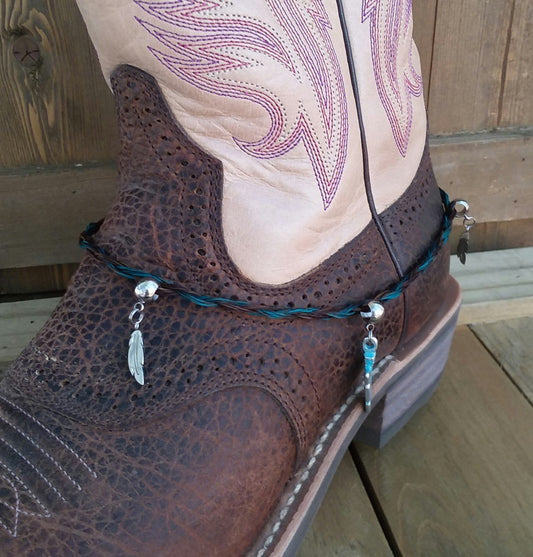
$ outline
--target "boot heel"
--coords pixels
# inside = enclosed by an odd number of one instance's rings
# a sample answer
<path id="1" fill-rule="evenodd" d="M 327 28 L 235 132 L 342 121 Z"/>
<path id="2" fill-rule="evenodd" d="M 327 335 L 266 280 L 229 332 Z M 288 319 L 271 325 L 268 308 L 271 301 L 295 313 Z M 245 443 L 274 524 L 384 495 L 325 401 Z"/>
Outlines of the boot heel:
<path id="1" fill-rule="evenodd" d="M 410 419 L 430 398 L 435 390 L 443 373 L 453 337 L 457 316 L 456 314 L 425 349 L 411 362 L 409 366 L 370 413 L 356 435 L 355 440 L 379 448 L 383 447 Z"/>

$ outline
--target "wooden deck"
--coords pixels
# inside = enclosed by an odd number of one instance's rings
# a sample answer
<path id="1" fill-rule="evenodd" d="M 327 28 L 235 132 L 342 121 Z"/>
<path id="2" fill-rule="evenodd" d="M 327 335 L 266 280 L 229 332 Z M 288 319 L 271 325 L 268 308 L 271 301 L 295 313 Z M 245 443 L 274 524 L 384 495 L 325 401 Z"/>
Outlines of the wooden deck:
<path id="1" fill-rule="evenodd" d="M 499 252 L 472 254 L 464 268 L 452 261 L 452 271 L 463 287 L 464 303 L 444 378 L 432 399 L 384 449 L 376 450 L 355 442 L 344 458 L 298 555 L 302 557 L 463 556 L 525 557 L 533 554 L 533 275 L 533 247 Z M 0 304 L 0 368 L 5 368 L 46 319 L 58 299 L 45 299 Z"/>

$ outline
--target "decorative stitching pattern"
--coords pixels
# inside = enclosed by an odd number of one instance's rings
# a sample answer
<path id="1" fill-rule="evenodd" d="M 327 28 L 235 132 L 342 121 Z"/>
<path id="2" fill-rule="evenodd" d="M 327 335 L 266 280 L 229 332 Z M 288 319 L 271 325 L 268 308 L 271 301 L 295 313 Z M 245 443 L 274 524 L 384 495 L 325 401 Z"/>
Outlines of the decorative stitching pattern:
<path id="1" fill-rule="evenodd" d="M 65 498 L 56 486 L 53 485 L 49 479 L 45 476 L 41 470 L 40 470 L 31 462 L 18 450 L 10 443 L 4 438 L 0 435 L 0 442 L 4 443 L 7 446 L 32 469 L 59 498 L 64 502 L 66 502 Z"/>
<path id="2" fill-rule="evenodd" d="M 35 513 L 30 511 L 23 510 L 19 510 L 21 514 L 26 514 L 29 516 L 40 516 L 49 517 L 50 513 L 46 507 L 46 506 L 19 476 L 9 468 L 2 462 L 0 462 L 0 466 L 18 483 L 28 492 L 28 494 L 43 511 L 39 513 Z"/>
<path id="3" fill-rule="evenodd" d="M 14 424 L 0 415 L 0 420 L 10 427 L 26 440 L 40 452 L 48 458 L 66 477 L 74 486 L 78 491 L 81 491 L 81 487 L 68 473 L 59 463 L 56 459 L 55 459 L 41 446 L 28 435 L 19 428 Z"/>
<path id="4" fill-rule="evenodd" d="M 33 512 L 21 507 L 21 495 L 17 486 L 14 482 L 4 474 L 0 474 L 0 478 L 10 486 L 15 497 L 15 505 L 11 504 L 4 500 L 0 501 L 0 504 L 14 513 L 13 523 L 11 527 L 5 521 L 0 519 L 0 527 L 2 527 L 13 537 L 17 537 L 20 520 L 21 515 L 39 518 L 47 518 L 51 516 L 49 511 L 45 506 L 20 478 L 11 470 L 7 468 L 5 464 L 0 462 L 0 464 L 14 479 L 17 483 L 21 485 L 25 492 L 42 510 L 42 512 Z"/>
<path id="5" fill-rule="evenodd" d="M 42 517 L 49 517 L 50 513 L 46 507 L 42 502 L 21 478 L 10 469 L 2 462 L 0 462 L 0 466 L 15 479 L 17 483 L 21 485 L 30 497 L 42 510 L 42 512 L 34 512 L 22 509 L 18 506 L 19 514 L 24 514 L 29 516 Z M 6 477 L 3 474 L 2 476 L 14 489 L 16 493 L 17 502 L 20 498 L 16 486 Z M 13 507 L 3 501 L 2 503 L 9 508 Z"/>
<path id="6" fill-rule="evenodd" d="M 415 69 L 412 61 L 413 43 L 411 34 L 412 22 L 411 0 L 362 0 L 362 22 L 369 21 L 371 50 L 374 74 L 378 93 L 390 124 L 393 135 L 400 154 L 405 158 L 410 137 L 413 115 L 412 96 L 419 97 L 423 90 L 422 79 Z"/>
<path id="7" fill-rule="evenodd" d="M 83 458 L 78 455 L 75 451 L 62 440 L 39 421 L 13 402 L 1 395 L 0 394 L 0 399 L 7 404 L 18 411 L 31 420 L 40 427 L 66 450 L 71 453 L 80 464 L 87 469 L 87 470 L 92 476 L 95 480 L 97 476 L 93 469 L 87 464 Z"/>
<path id="8" fill-rule="evenodd" d="M 263 546 L 256 552 L 256 557 L 264 557 L 275 539 L 276 535 L 279 531 L 283 522 L 288 516 L 292 506 L 295 502 L 298 494 L 301 490 L 304 484 L 310 477 L 314 467 L 318 461 L 318 458 L 324 449 L 326 442 L 330 436 L 332 431 L 355 400 L 363 392 L 364 388 L 361 384 L 350 395 L 326 425 L 322 434 L 315 445 L 299 479 L 293 488 L 291 494 L 279 512 L 278 518 L 271 528 L 270 533 L 265 540 Z M 381 360 L 378 365 L 374 368 L 374 378 L 378 377 L 382 374 L 385 367 L 394 357 L 390 355 Z"/>
<path id="9" fill-rule="evenodd" d="M 11 510 L 15 511 L 14 523 L 11 529 L 3 520 L 0 520 L 0 526 L 7 530 L 9 534 L 15 537 L 17 536 L 18 526 L 20 511 L 20 500 L 19 496 L 18 491 L 14 483 L 8 478 L 1 473 L 0 478 L 10 485 L 15 495 L 15 499 L 16 503 L 14 506 L 2 501 L 0 503 Z"/>
<path id="10" fill-rule="evenodd" d="M 262 138 L 256 141 L 247 141 L 234 137 L 237 146 L 251 156 L 262 159 L 281 157 L 302 143 L 310 160 L 325 210 L 334 199 L 341 179 L 347 154 L 348 130 L 348 110 L 343 78 L 339 63 L 330 35 L 332 26 L 321 0 L 266 1 L 279 27 L 277 31 L 262 21 L 222 12 L 222 8 L 232 5 L 223 1 L 160 2 L 136 0 L 136 4 L 149 14 L 162 22 L 187 33 L 171 31 L 139 18 L 138 22 L 173 54 L 148 47 L 157 60 L 178 77 L 204 91 L 214 94 L 254 102 L 266 111 L 270 120 L 270 128 Z M 259 84 L 232 78 L 235 72 L 261 64 L 261 56 L 266 56 L 293 78 L 292 91 L 296 94 L 300 86 L 313 91 L 315 102 L 312 112 L 320 117 L 311 118 L 309 109 L 301 101 L 293 114 L 288 114 L 288 108 L 275 93 Z"/>
<path id="11" fill-rule="evenodd" d="M 82 492 L 82 486 L 74 477 L 73 470 L 68 469 L 72 464 L 71 457 L 96 479 L 96 474 L 75 451 L 39 421 L 12 401 L 0 395 L 0 400 L 5 404 L 0 415 L 0 422 L 3 426 L 0 442 L 10 449 L 0 461 L 0 468 L 4 471 L 0 476 L 4 483 L 3 489 L 11 492 L 11 502 L 6 494 L 0 504 L 9 515 L 0 518 L 0 525 L 12 536 L 16 538 L 21 515 L 37 517 L 51 517 L 49 508 L 53 501 L 67 502 L 73 494 L 72 488 L 78 492 Z M 69 455 L 65 461 L 65 452 L 59 453 L 55 457 L 51 454 L 54 443 L 58 443 Z M 61 477 L 57 471 L 69 481 L 61 483 Z M 45 457 L 38 459 L 39 454 Z M 14 513 L 12 521 L 10 513 Z M 41 498 L 36 494 L 41 492 Z M 23 428 L 22 423 L 28 426 Z M 35 463 L 40 463 L 39 468 Z M 17 421 L 21 422 L 20 427 Z"/>

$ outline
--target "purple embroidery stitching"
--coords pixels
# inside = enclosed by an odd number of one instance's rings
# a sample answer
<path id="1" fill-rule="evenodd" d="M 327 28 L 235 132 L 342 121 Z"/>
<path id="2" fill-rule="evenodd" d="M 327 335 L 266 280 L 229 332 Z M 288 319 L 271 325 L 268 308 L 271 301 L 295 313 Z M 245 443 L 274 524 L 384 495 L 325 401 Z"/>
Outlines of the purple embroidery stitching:
<path id="1" fill-rule="evenodd" d="M 413 44 L 411 36 L 411 0 L 363 0 L 362 9 L 362 21 L 370 20 L 370 37 L 373 68 L 379 96 L 388 118 L 396 144 L 401 155 L 405 158 L 410 137 L 413 115 L 412 96 L 419 97 L 423 92 L 422 79 L 413 66 L 412 59 Z"/>
<path id="2" fill-rule="evenodd" d="M 276 32 L 255 19 L 213 13 L 223 3 L 219 0 L 177 0 L 166 2 L 134 0 L 142 9 L 159 20 L 174 27 L 193 31 L 189 34 L 170 31 L 138 18 L 140 24 L 173 54 L 165 53 L 148 46 L 154 56 L 175 75 L 204 91 L 215 94 L 255 102 L 266 111 L 270 119 L 270 129 L 260 140 L 247 142 L 234 137 L 235 143 L 246 153 L 256 158 L 269 159 L 281 156 L 303 143 L 313 169 L 325 209 L 329 207 L 334 198 L 339 185 L 347 155 L 348 129 L 348 108 L 341 70 L 329 33 L 332 27 L 321 0 L 309 0 L 304 4 L 295 0 L 265 0 L 289 40 L 284 44 Z M 301 67 L 312 87 L 321 119 L 320 126 L 314 126 L 304 106 L 290 119 L 277 96 L 262 85 L 228 79 L 227 72 L 245 68 L 257 62 L 246 57 L 247 52 L 256 52 L 266 55 L 287 70 L 298 80 Z M 322 141 L 317 128 L 323 129 Z"/>

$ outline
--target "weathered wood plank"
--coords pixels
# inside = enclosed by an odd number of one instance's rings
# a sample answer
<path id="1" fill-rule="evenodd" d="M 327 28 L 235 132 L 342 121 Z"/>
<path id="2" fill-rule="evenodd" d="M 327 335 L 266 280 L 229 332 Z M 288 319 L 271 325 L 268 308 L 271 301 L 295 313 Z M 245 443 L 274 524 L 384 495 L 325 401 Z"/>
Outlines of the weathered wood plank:
<path id="1" fill-rule="evenodd" d="M 533 405 L 533 342 L 533 302 L 530 317 L 474 325 L 470 328 L 494 357 L 502 366 L 525 396 L 526 396 Z"/>
<path id="2" fill-rule="evenodd" d="M 357 447 L 402 554 L 412 556 L 444 555 L 523 556 L 533 548 L 533 532 L 530 525 L 533 512 L 533 439 L 531 435 L 532 408 L 469 329 L 463 327 L 457 331 L 444 378 L 432 399 L 386 447 L 379 451 L 361 445 Z"/>
<path id="3" fill-rule="evenodd" d="M 447 134 L 463 131 L 474 131 L 490 129 L 496 126 L 498 122 L 502 73 L 505 57 L 508 32 L 514 0 L 501 0 L 488 2 L 484 0 L 450 0 L 438 3 L 433 59 L 431 75 L 431 87 L 428 105 L 430 131 L 435 134 Z"/>
<path id="4" fill-rule="evenodd" d="M 463 303 L 488 302 L 492 300 L 506 300 L 533 296 L 533 247 L 471 254 L 467 257 L 466 265 L 462 265 L 455 257 L 451 262 L 451 272 L 459 280 L 462 289 Z"/>
<path id="5" fill-rule="evenodd" d="M 467 199 L 472 209 L 472 213 L 479 222 L 491 222 L 506 221 L 533 217 L 533 150 L 532 129 L 522 131 L 489 133 L 441 138 L 432 137 L 430 142 L 432 159 L 436 176 L 440 186 L 449 193 L 451 198 L 460 198 Z"/>
<path id="6" fill-rule="evenodd" d="M 34 164 L 67 164 L 73 162 L 95 160 L 113 160 L 116 156 L 118 143 L 112 95 L 104 81 L 95 53 L 76 5 L 72 0 L 34 0 L 22 2 L 18 0 L 7 0 L 0 3 L 0 86 L 3 92 L 0 102 L 0 126 L 4 132 L 0 135 L 0 165 L 13 167 Z M 14 56 L 13 49 L 26 47 L 19 42 L 22 35 L 33 42 L 40 51 L 34 63 L 25 66 Z"/>
<path id="7" fill-rule="evenodd" d="M 331 483 L 325 498 L 302 544 L 298 557 L 342 557 L 393 556 L 368 499 L 360 478 L 348 452 L 344 457 Z"/>
<path id="8" fill-rule="evenodd" d="M 527 247 L 533 245 L 533 217 L 526 219 L 517 219 L 508 221 L 492 222 L 479 222 L 471 234 L 469 244 L 472 252 L 491 251 L 505 250 L 506 249 Z M 460 236 L 465 230 L 458 220 L 454 225 L 450 241 L 450 246 L 454 251 Z"/>
<path id="9" fill-rule="evenodd" d="M 533 97 L 531 93 L 533 87 L 533 4 L 530 0 L 516 0 L 513 13 L 512 26 L 509 35 L 508 51 L 505 69 L 505 79 L 501 97 L 501 107 L 499 116 L 498 125 L 503 127 L 525 125 L 533 123 Z"/>
<path id="10" fill-rule="evenodd" d="M 90 221 L 96 221 L 104 216 L 115 194 L 117 178 L 115 165 L 104 165 L 69 167 L 54 169 L 29 169 L 24 175 L 19 171 L 0 173 L 0 198 L 3 202 L 0 206 L 0 267 L 10 268 L 73 262 L 79 261 L 82 254 L 77 245 L 79 234 Z"/>
<path id="11" fill-rule="evenodd" d="M 457 258 L 452 258 L 450 267 L 452 275 L 458 280 L 461 286 L 463 301 L 459 318 L 460 323 L 476 323 L 494 321 L 529 315 L 533 315 L 533 247 L 471 254 L 467 257 L 467 262 L 465 266 L 461 265 Z"/>
<path id="12" fill-rule="evenodd" d="M 26 345 L 40 329 L 48 318 L 60 299 L 58 298 L 48 298 L 44 299 L 20 302 L 16 302 L 0 304 L 0 329 L 2 332 L 0 338 L 0 370 L 5 369 L 10 362 L 15 359 Z"/>
<path id="13" fill-rule="evenodd" d="M 21 296 L 38 293 L 45 293 L 49 294 L 65 290 L 72 275 L 78 267 L 78 264 L 60 264 L 26 268 L 8 269 L 0 269 L 0 296 L 6 297 Z"/>
<path id="14" fill-rule="evenodd" d="M 498 320 L 503 320 L 530 316 L 533 312 L 533 297 L 527 297 L 508 300 L 498 300 L 489 302 L 485 302 L 466 304 L 462 306 L 459 315 L 458 324 L 462 325 L 469 324 L 489 323 Z"/>

